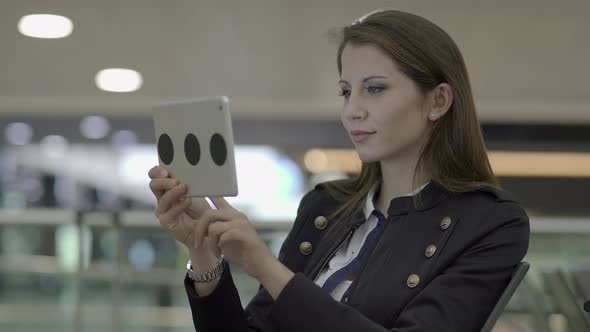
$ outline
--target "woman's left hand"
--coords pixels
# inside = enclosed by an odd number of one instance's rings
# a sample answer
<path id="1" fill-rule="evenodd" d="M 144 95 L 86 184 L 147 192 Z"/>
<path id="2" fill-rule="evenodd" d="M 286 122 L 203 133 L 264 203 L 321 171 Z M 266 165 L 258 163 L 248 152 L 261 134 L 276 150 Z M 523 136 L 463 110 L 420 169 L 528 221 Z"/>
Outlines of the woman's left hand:
<path id="1" fill-rule="evenodd" d="M 205 212 L 197 219 L 196 242 L 197 249 L 203 243 L 203 239 L 206 237 L 211 250 L 218 256 L 222 253 L 231 261 L 240 265 L 252 277 L 259 278 L 261 271 L 276 259 L 270 250 L 258 235 L 255 228 L 250 222 L 245 214 L 237 210 L 232 206 L 222 197 L 209 197 L 217 209 L 212 209 Z"/>

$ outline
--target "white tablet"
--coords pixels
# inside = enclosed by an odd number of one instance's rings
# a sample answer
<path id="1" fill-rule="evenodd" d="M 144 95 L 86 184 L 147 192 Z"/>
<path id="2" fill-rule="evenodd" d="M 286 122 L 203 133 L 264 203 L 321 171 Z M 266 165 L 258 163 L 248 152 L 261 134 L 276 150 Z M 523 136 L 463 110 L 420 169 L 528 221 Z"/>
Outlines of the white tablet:
<path id="1" fill-rule="evenodd" d="M 193 197 L 226 196 L 237 196 L 238 192 L 234 153 L 233 133 L 228 98 L 222 96 L 203 98 L 179 102 L 168 103 L 156 106 L 153 111 L 155 132 L 159 164 L 166 169 L 172 175 L 188 185 L 187 195 Z"/>

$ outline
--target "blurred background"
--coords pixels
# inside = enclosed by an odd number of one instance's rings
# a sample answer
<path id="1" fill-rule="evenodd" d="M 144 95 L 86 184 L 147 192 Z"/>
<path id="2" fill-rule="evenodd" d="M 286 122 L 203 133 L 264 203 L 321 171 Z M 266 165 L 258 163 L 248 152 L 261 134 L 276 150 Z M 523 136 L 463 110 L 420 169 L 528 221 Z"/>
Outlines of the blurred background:
<path id="1" fill-rule="evenodd" d="M 590 297 L 590 89 L 590 42 L 588 38 L 590 2 L 533 0 L 480 2 L 470 1 L 235 0 L 181 1 L 130 0 L 64 1 L 6 0 L 0 3 L 0 256 L 0 331 L 156 331 L 194 331 L 183 282 L 187 252 L 160 229 L 153 212 L 156 203 L 148 187 L 147 170 L 158 163 L 151 109 L 157 103 L 213 95 L 228 95 L 231 103 L 240 194 L 227 200 L 247 214 L 275 254 L 291 227 L 300 198 L 318 182 L 354 176 L 361 165 L 340 122 L 335 43 L 329 34 L 375 8 L 393 8 L 412 12 L 434 21 L 453 37 L 465 57 L 492 166 L 503 187 L 516 195 L 531 217 L 532 236 L 527 260 L 532 267 L 496 325 L 495 331 L 590 331 L 589 314 L 582 311 L 581 302 Z M 232 266 L 243 305 L 256 293 L 258 284 L 236 266 Z M 35 14 L 52 14 L 60 17 L 26 16 Z"/>

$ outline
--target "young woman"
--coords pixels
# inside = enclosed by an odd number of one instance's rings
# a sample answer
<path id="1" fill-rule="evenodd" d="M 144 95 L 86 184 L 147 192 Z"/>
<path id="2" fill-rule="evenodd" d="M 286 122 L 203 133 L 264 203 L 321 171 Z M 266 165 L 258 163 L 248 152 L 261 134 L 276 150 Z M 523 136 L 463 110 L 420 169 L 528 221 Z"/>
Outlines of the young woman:
<path id="1" fill-rule="evenodd" d="M 530 231 L 527 214 L 510 193 L 500 189 L 489 164 L 464 61 L 455 43 L 442 29 L 426 19 L 404 12 L 389 10 L 374 13 L 344 28 L 337 58 L 343 104 L 341 119 L 355 146 L 362 163 L 361 173 L 354 179 L 320 183 L 302 198 L 293 227 L 281 248 L 277 260 L 258 236 L 247 217 L 220 197 L 211 199 L 217 209 L 211 209 L 205 200 L 183 199 L 186 187 L 157 166 L 150 170 L 150 187 L 158 200 L 157 215 L 162 226 L 189 249 L 191 262 L 185 283 L 196 329 L 201 331 L 479 331 L 508 282 L 513 270 L 527 252 Z M 258 293 L 243 310 L 226 258 L 238 265 L 261 283 Z"/>

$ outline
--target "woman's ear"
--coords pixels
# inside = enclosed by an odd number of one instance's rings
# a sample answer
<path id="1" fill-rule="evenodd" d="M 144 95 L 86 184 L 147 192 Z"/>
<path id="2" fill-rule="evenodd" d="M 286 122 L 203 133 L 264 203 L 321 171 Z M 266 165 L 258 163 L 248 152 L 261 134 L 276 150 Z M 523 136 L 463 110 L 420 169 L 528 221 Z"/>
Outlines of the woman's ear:
<path id="1" fill-rule="evenodd" d="M 454 98 L 452 87 L 447 83 L 441 83 L 431 91 L 429 94 L 432 99 L 431 108 L 430 108 L 428 117 L 431 121 L 435 121 L 447 113 L 451 106 L 453 102 L 453 96 Z"/>

